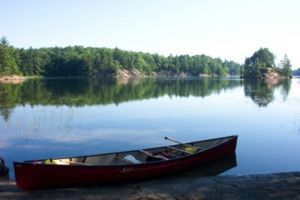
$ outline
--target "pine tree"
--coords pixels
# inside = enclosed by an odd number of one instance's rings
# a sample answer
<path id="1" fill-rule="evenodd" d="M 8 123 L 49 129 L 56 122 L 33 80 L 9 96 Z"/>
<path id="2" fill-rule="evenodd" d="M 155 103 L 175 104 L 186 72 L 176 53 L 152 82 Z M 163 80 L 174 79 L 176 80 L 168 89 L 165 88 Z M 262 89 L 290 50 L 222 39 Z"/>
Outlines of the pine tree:
<path id="1" fill-rule="evenodd" d="M 283 58 L 280 62 L 279 67 L 281 71 L 284 76 L 291 77 L 292 75 L 292 68 L 291 70 L 292 66 L 291 63 L 287 55 L 285 54 Z"/>
<path id="2" fill-rule="evenodd" d="M 4 37 L 3 36 L 0 40 L 0 75 L 6 75 L 19 74 L 19 70 L 18 69 L 17 64 L 14 57 L 14 50 L 9 44 L 8 40 Z"/>

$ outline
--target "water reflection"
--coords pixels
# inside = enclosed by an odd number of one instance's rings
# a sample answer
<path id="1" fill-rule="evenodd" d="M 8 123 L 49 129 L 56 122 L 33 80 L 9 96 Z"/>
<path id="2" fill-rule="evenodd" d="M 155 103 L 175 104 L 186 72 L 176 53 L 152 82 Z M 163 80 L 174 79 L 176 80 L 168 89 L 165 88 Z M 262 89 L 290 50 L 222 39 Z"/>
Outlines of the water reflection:
<path id="1" fill-rule="evenodd" d="M 251 98 L 259 107 L 265 107 L 275 99 L 274 95 L 274 91 L 279 88 L 282 97 L 284 101 L 287 99 L 290 89 L 291 85 L 291 80 L 283 80 L 274 84 L 275 83 L 268 83 L 262 80 L 260 81 L 245 81 L 244 84 L 244 90 L 245 96 L 247 96 Z"/>
<path id="2" fill-rule="evenodd" d="M 235 152 L 231 154 L 230 154 L 218 159 L 205 164 L 200 166 L 195 167 L 191 169 L 183 171 L 177 174 L 177 176 L 172 175 L 172 178 L 182 178 L 189 178 L 189 177 L 193 178 L 203 176 L 214 176 L 222 174 L 226 174 L 226 170 L 227 171 L 236 167 L 237 165 L 236 153 Z"/>
<path id="3" fill-rule="evenodd" d="M 259 106 L 266 106 L 274 100 L 274 91 L 279 88 L 284 100 L 288 96 L 291 84 L 289 80 L 280 82 L 274 85 L 267 84 L 263 82 L 245 82 L 240 79 L 225 79 L 207 78 L 205 79 L 145 79 L 126 82 L 115 80 L 77 79 L 58 79 L 54 80 L 40 79 L 35 79 L 29 80 L 21 84 L 0 84 L 0 113 L 4 120 L 8 121 L 12 111 L 16 106 L 23 105 L 59 105 L 76 106 L 95 105 L 118 104 L 129 101 L 156 98 L 166 95 L 171 97 L 175 96 L 184 97 L 194 96 L 203 98 L 212 94 L 217 94 L 223 91 L 230 90 L 244 85 L 244 95 L 249 97 Z"/>
<path id="4" fill-rule="evenodd" d="M 238 162 L 237 168 L 235 162 L 229 162 L 225 167 L 217 168 L 224 165 L 219 163 L 215 164 L 216 168 L 210 165 L 195 173 L 190 171 L 185 172 L 200 176 L 203 170 L 214 170 L 203 174 L 215 174 L 219 173 L 232 174 L 242 174 L 272 172 L 292 171 L 299 170 L 299 128 L 300 98 L 299 93 L 300 87 L 299 80 L 285 81 L 275 84 L 245 82 L 244 80 L 230 78 L 224 79 L 209 78 L 205 79 L 153 79 L 133 80 L 128 82 L 113 80 L 87 80 L 83 79 L 71 80 L 29 80 L 21 84 L 0 84 L 0 156 L 6 159 L 6 163 L 10 170 L 10 178 L 14 178 L 12 165 L 12 161 L 18 161 L 52 157 L 62 157 L 138 149 L 169 145 L 162 137 L 168 136 L 176 138 L 181 141 L 190 141 L 213 138 L 231 134 L 239 134 L 239 148 L 237 148 Z"/>
<path id="5" fill-rule="evenodd" d="M 1 178 L 8 179 L 8 174 L 9 170 L 7 166 L 6 167 L 4 159 L 0 157 L 0 181 L 1 179 Z"/>

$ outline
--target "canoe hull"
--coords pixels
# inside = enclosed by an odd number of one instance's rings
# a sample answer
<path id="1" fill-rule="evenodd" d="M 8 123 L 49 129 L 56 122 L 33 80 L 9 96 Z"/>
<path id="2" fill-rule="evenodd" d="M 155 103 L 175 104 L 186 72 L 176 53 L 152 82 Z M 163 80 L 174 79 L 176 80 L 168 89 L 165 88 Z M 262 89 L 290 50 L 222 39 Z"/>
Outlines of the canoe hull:
<path id="1" fill-rule="evenodd" d="M 16 182 L 19 187 L 24 190 L 31 190 L 49 188 L 74 187 L 99 184 L 105 184 L 125 182 L 129 182 L 147 179 L 160 176 L 206 163 L 231 153 L 234 153 L 237 145 L 237 136 L 235 136 L 227 142 L 210 149 L 186 157 L 160 162 L 126 165 L 104 166 L 88 166 L 66 165 L 42 165 L 23 162 L 16 162 L 14 163 Z"/>

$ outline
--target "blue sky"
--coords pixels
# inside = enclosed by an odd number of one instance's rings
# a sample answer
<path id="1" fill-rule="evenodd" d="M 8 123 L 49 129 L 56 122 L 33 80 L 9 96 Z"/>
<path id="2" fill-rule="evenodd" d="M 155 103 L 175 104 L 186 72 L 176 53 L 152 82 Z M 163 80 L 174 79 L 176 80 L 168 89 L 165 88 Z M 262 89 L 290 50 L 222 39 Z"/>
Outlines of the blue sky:
<path id="1" fill-rule="evenodd" d="M 12 45 L 19 47 L 47 47 L 77 45 L 112 48 L 117 47 L 128 50 L 158 53 L 164 55 L 175 54 L 204 54 L 214 57 L 236 61 L 242 63 L 246 57 L 250 56 L 261 47 L 267 47 L 277 56 L 277 63 L 286 53 L 290 59 L 294 69 L 300 67 L 300 58 L 299 54 L 300 42 L 300 0 L 294 0 L 169 0 L 53 0 L 49 1 L 33 0 L 0 0 L 1 9 L 0 16 L 0 36 L 6 36 Z"/>

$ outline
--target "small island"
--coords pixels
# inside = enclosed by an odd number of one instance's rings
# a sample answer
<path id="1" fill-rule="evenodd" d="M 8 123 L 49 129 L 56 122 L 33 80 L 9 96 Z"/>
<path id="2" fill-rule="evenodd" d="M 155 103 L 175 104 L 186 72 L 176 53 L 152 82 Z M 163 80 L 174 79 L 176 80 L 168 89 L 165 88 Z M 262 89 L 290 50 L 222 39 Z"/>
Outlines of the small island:
<path id="1" fill-rule="evenodd" d="M 276 82 L 283 79 L 288 79 L 292 77 L 292 72 L 291 67 L 292 67 L 289 59 L 286 54 L 284 57 L 280 62 L 278 66 L 275 65 L 275 56 L 274 54 L 270 52 L 268 48 L 260 48 L 259 50 L 254 53 L 251 57 L 247 58 L 246 59 L 244 65 L 244 71 L 243 75 L 245 79 L 264 80 L 267 82 L 271 83 Z"/>

